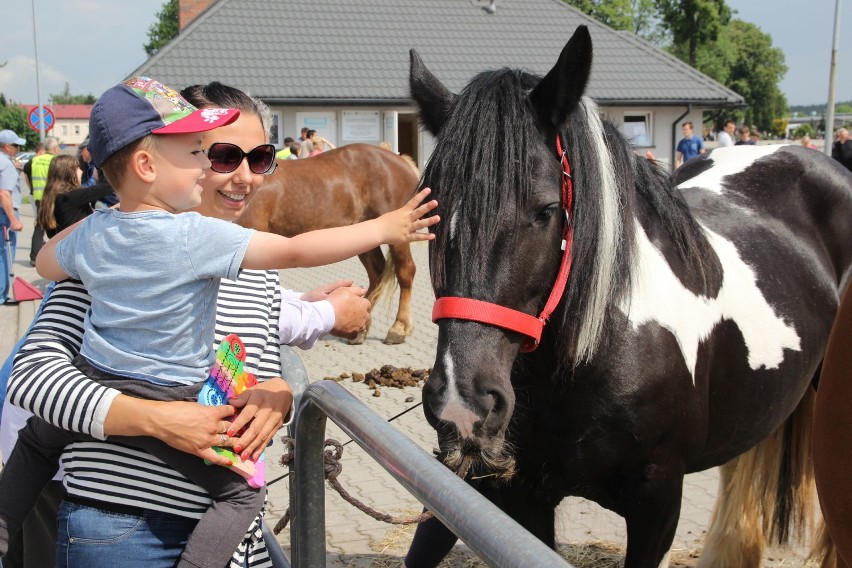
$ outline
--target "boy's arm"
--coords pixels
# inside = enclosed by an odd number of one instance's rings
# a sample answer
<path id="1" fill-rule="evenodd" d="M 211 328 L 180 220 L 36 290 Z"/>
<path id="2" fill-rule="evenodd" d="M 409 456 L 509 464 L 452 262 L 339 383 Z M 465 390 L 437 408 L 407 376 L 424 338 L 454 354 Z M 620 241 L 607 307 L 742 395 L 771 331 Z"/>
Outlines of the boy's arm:
<path id="1" fill-rule="evenodd" d="M 432 239 L 434 235 L 416 231 L 436 224 L 440 219 L 436 216 L 420 219 L 438 205 L 434 200 L 420 205 L 430 192 L 428 188 L 420 192 L 403 207 L 378 218 L 353 225 L 309 232 L 288 239 L 271 233 L 257 232 L 252 236 L 241 265 L 242 269 L 279 269 L 297 267 L 314 267 L 341 261 L 373 249 L 382 244 L 398 244 Z"/>
<path id="2" fill-rule="evenodd" d="M 56 248 L 60 242 L 73 232 L 83 220 L 81 220 L 65 229 L 46 242 L 38 253 L 36 260 L 36 269 L 39 275 L 44 278 L 53 281 L 62 281 L 71 277 L 60 267 L 56 253 Z"/>

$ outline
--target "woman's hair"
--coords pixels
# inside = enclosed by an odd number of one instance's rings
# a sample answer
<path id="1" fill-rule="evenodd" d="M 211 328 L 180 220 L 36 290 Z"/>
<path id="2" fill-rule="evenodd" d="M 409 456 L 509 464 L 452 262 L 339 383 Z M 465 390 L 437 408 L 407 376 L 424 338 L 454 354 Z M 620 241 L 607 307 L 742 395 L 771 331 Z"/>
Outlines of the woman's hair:
<path id="1" fill-rule="evenodd" d="M 215 81 L 204 85 L 192 85 L 182 90 L 180 94 L 190 103 L 199 108 L 217 107 L 222 108 L 231 108 L 257 115 L 260 119 L 268 140 L 270 135 L 272 120 L 272 116 L 268 106 L 264 103 L 240 90 Z"/>
<path id="2" fill-rule="evenodd" d="M 50 163 L 44 192 L 38 212 L 37 223 L 42 229 L 53 229 L 58 226 L 54 215 L 56 197 L 78 187 L 78 177 L 77 172 L 79 165 L 77 157 L 69 155 L 57 155 Z"/>

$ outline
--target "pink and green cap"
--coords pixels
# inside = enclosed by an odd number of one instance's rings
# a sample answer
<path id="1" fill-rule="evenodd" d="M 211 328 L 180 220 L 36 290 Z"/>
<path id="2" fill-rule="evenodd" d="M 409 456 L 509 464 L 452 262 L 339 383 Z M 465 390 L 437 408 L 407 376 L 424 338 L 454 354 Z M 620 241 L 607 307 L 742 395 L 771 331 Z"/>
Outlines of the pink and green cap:
<path id="1" fill-rule="evenodd" d="M 198 109 L 183 98 L 177 91 L 155 80 L 145 77 L 133 77 L 109 89 L 98 99 L 90 114 L 89 150 L 95 165 L 100 166 L 111 156 L 123 147 L 150 134 L 162 135 L 175 134 L 200 133 L 230 124 L 238 118 L 240 111 L 235 109 L 212 108 Z"/>

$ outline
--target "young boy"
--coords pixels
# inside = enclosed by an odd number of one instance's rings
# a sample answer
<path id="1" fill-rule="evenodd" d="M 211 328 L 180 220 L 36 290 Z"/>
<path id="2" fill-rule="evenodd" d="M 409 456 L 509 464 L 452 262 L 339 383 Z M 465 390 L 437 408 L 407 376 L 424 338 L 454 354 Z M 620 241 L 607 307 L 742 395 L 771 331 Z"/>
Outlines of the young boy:
<path id="1" fill-rule="evenodd" d="M 429 239 L 432 235 L 416 232 L 439 221 L 437 216 L 419 219 L 438 205 L 433 201 L 421 205 L 429 190 L 423 190 L 401 209 L 360 224 L 302 234 L 291 239 L 251 230 L 195 213 L 175 214 L 200 204 L 200 180 L 210 163 L 201 147 L 201 132 L 231 123 L 240 112 L 232 109 L 196 109 L 170 88 L 142 76 L 123 82 L 104 93 L 91 111 L 89 148 L 94 163 L 103 169 L 121 199 L 119 208 L 100 211 L 49 241 L 37 258 L 37 270 L 50 280 L 80 279 L 92 296 L 92 308 L 86 318 L 83 344 L 75 365 L 92 379 L 133 396 L 161 400 L 194 400 L 213 363 L 215 304 L 220 278 L 235 278 L 240 269 L 270 269 L 317 266 L 342 260 L 380 246 Z M 208 491 L 215 500 L 189 539 L 179 566 L 224 566 L 264 502 L 264 491 L 251 488 L 242 477 L 224 468 L 206 466 L 201 459 L 174 449 L 154 438 L 121 438 L 120 442 L 147 450 Z M 81 437 L 32 418 L 21 434 L 0 480 L 0 555 L 6 552 L 9 535 L 17 531 L 39 492 L 55 472 L 62 447 Z M 221 433 L 221 446 L 230 440 Z"/>

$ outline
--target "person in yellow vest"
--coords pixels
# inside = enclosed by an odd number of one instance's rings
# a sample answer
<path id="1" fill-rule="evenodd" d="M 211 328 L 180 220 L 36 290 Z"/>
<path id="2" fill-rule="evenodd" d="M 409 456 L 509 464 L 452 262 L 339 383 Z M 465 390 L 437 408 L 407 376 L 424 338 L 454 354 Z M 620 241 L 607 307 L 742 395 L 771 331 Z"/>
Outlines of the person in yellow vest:
<path id="1" fill-rule="evenodd" d="M 49 137 L 45 139 L 44 145 L 45 153 L 36 156 L 32 158 L 31 177 L 31 189 L 36 208 L 36 220 L 38 217 L 38 209 L 40 205 L 46 184 L 49 167 L 52 160 L 59 152 L 59 143 L 55 138 Z M 45 230 L 36 223 L 34 227 L 31 244 L 30 257 L 30 265 L 35 267 L 35 260 L 38 253 L 44 243 Z"/>
<path id="2" fill-rule="evenodd" d="M 286 137 L 284 140 L 282 149 L 279 150 L 276 154 L 276 158 L 282 160 L 292 159 L 292 144 L 294 143 L 294 139 L 291 137 Z"/>

